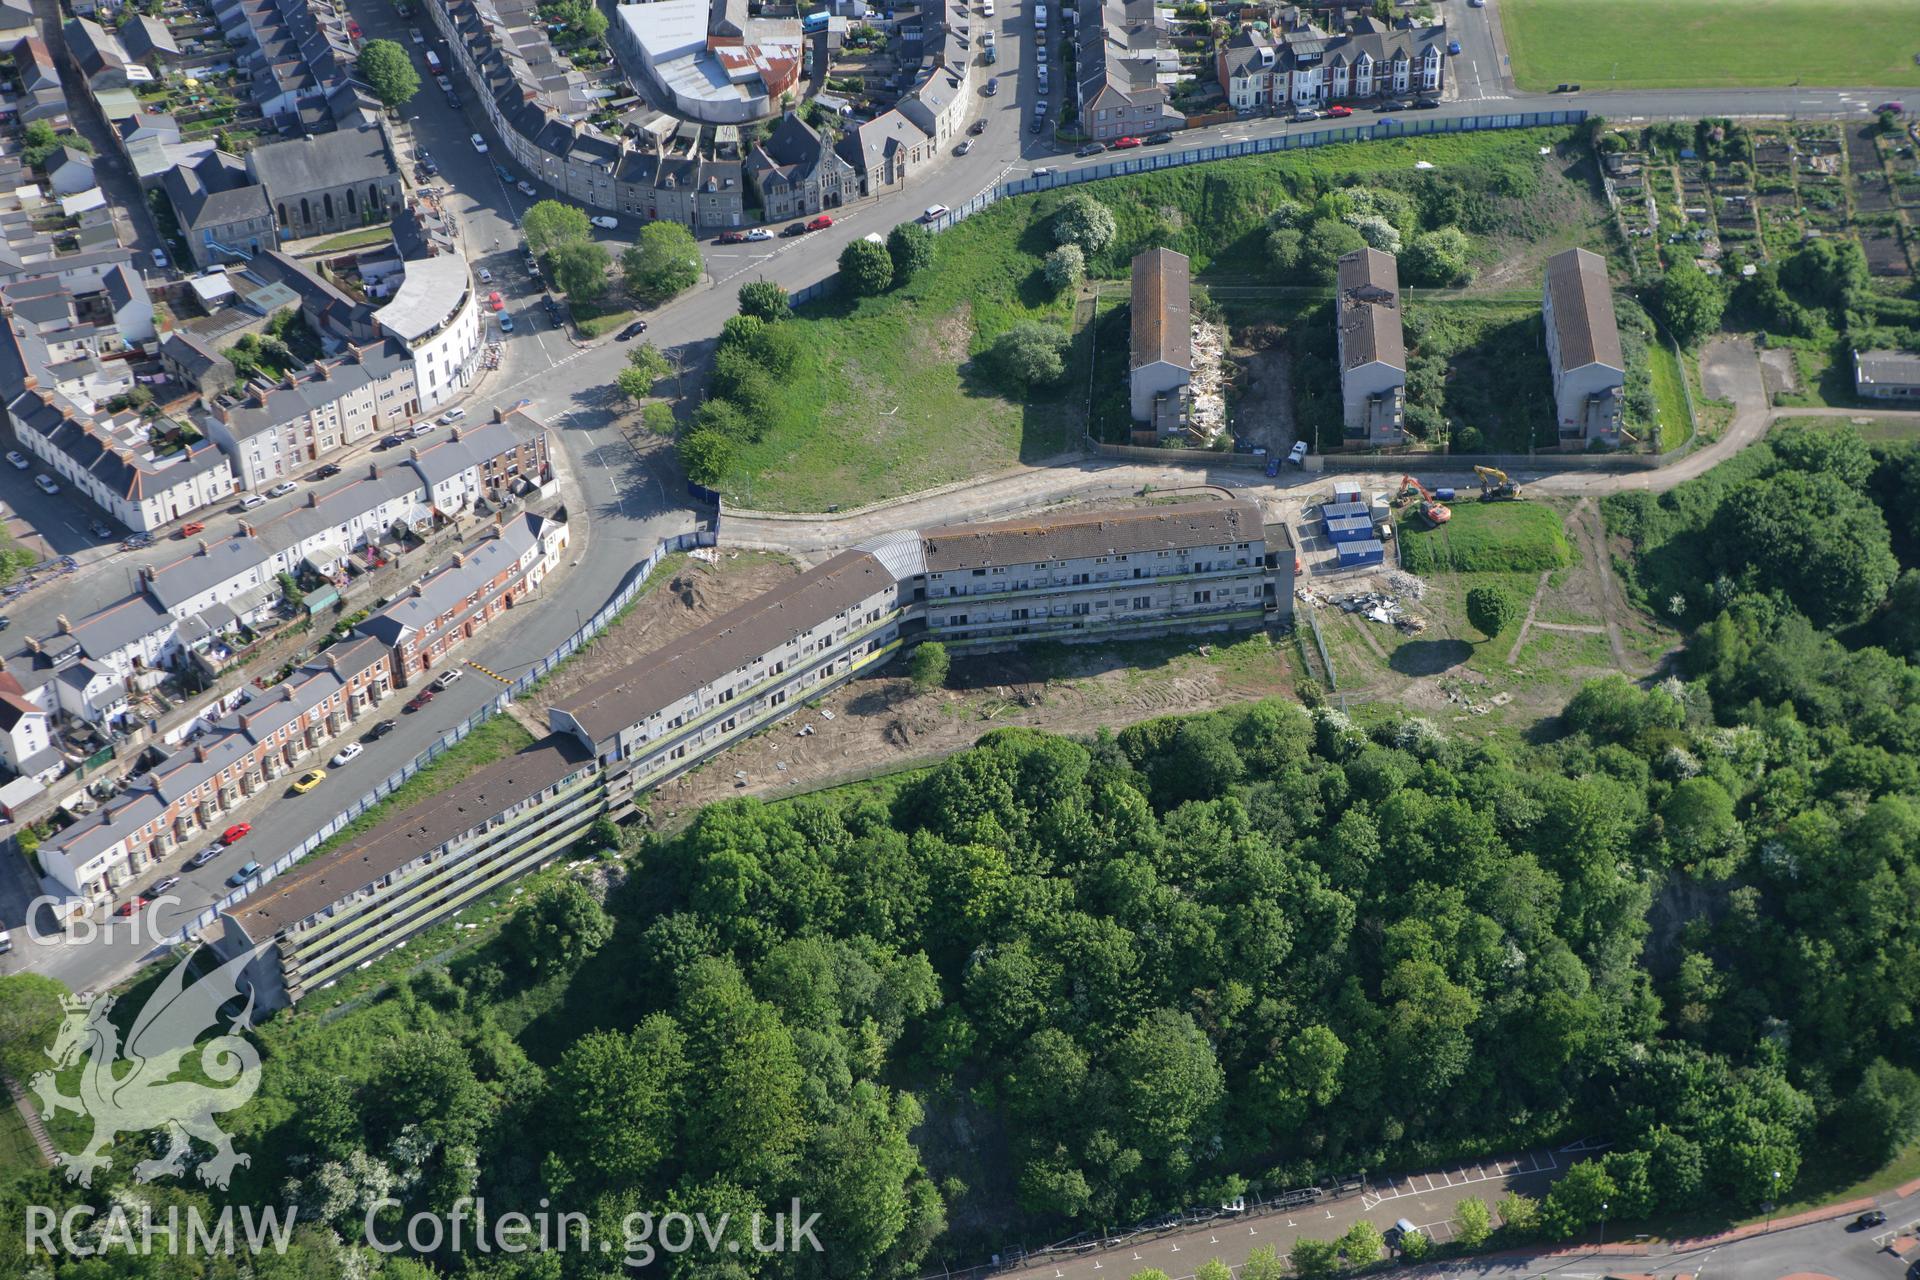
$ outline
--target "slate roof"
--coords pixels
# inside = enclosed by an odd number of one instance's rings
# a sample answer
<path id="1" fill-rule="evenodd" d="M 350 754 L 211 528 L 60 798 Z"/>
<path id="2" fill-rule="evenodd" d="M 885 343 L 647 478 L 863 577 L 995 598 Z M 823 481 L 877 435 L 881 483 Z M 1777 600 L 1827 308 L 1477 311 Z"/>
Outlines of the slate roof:
<path id="1" fill-rule="evenodd" d="M 123 70 L 129 60 L 125 49 L 116 36 L 88 18 L 71 18 L 62 29 L 69 54 L 85 76 L 90 79 L 106 71 Z"/>
<path id="2" fill-rule="evenodd" d="M 863 551 L 847 551 L 710 621 L 693 632 L 592 683 L 553 709 L 569 716 L 597 742 L 605 740 L 752 661 L 797 634 L 838 615 L 872 594 L 893 588 L 896 581 L 877 558 Z"/>
<path id="3" fill-rule="evenodd" d="M 1397 262 L 1393 255 L 1365 247 L 1342 256 L 1337 265 L 1336 314 L 1343 371 L 1378 361 L 1403 371 L 1407 365 L 1397 280 Z"/>
<path id="4" fill-rule="evenodd" d="M 265 188 L 250 181 L 245 166 L 237 157 L 213 151 L 191 163 L 179 164 L 165 174 L 162 183 L 183 227 L 188 231 L 272 216 Z"/>
<path id="5" fill-rule="evenodd" d="M 155 54 L 179 55 L 181 51 L 170 30 L 163 21 L 144 15 L 137 15 L 129 22 L 123 23 L 120 32 L 125 49 L 135 60 L 143 60 Z"/>
<path id="6" fill-rule="evenodd" d="M 447 562 L 418 584 L 418 592 L 406 594 L 366 618 L 357 629 L 391 647 L 403 643 L 409 636 L 433 630 L 439 617 L 458 608 L 475 593 L 487 590 L 494 578 L 516 569 L 518 560 L 534 547 L 541 518 L 529 513 L 507 523 L 495 534 L 464 551 L 464 563 Z"/>
<path id="7" fill-rule="evenodd" d="M 929 572 L 947 572 L 1048 561 L 1224 545 L 1262 540 L 1264 520 L 1259 507 L 1248 501 L 1191 502 L 1158 507 L 1087 512 L 1078 515 L 1033 517 L 946 526 L 922 531 Z"/>
<path id="8" fill-rule="evenodd" d="M 297 198 L 300 194 L 390 178 L 395 172 L 379 129 L 363 128 L 302 137 L 254 148 L 248 155 L 249 169 L 275 200 Z"/>
<path id="9" fill-rule="evenodd" d="M 1131 368 L 1137 369 L 1155 362 L 1192 370 L 1189 258 L 1168 248 L 1155 248 L 1139 254 L 1132 261 Z"/>
<path id="10" fill-rule="evenodd" d="M 1562 371 L 1597 364 L 1624 371 L 1623 357 L 1605 260 L 1589 250 L 1574 248 L 1552 256 L 1546 263 L 1546 290 L 1552 301 L 1552 316 Z"/>
<path id="11" fill-rule="evenodd" d="M 129 647 L 156 633 L 169 631 L 176 625 L 173 617 L 144 593 L 136 593 L 91 614 L 72 625 L 71 632 L 88 658 L 105 663 L 113 654 Z"/>
<path id="12" fill-rule="evenodd" d="M 226 411 L 225 420 L 236 439 L 245 439 L 324 408 L 372 382 L 376 382 L 411 364 L 411 357 L 398 343 L 388 342 L 360 349 L 358 354 L 321 362 L 289 387 L 282 382 L 264 396 L 264 405 L 251 396 Z M 325 377 L 313 376 L 321 367 L 327 372 Z"/>

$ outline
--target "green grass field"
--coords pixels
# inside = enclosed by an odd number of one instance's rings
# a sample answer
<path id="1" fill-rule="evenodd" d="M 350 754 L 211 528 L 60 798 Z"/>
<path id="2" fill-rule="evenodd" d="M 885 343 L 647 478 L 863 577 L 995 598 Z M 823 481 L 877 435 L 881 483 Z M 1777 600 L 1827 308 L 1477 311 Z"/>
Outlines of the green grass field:
<path id="1" fill-rule="evenodd" d="M 1810 86 L 1920 86 L 1920 67 L 1912 59 L 1920 49 L 1920 15 L 1910 0 L 1864 0 L 1846 5 L 1832 0 L 1500 0 L 1502 24 L 1518 88 L 1548 91 L 1560 82 L 1579 82 L 1585 89 L 1765 86 L 1798 83 Z"/>
<path id="2" fill-rule="evenodd" d="M 1535 572 L 1562 567 L 1573 562 L 1574 552 L 1565 535 L 1559 513 L 1549 506 L 1527 502 L 1481 503 L 1463 492 L 1460 499 L 1450 504 L 1453 519 L 1437 529 L 1422 528 L 1413 503 L 1403 509 L 1398 531 L 1403 566 L 1411 573 Z"/>
<path id="3" fill-rule="evenodd" d="M 1920 420 L 1873 417 L 1870 411 L 1864 411 L 1859 416 L 1846 418 L 1822 417 L 1788 418 L 1775 423 L 1775 429 L 1796 426 L 1818 429 L 1836 429 L 1849 425 L 1871 444 L 1920 439 Z"/>
<path id="4" fill-rule="evenodd" d="M 1682 384 L 1683 374 L 1672 348 L 1663 339 L 1657 338 L 1648 344 L 1648 368 L 1656 404 L 1660 430 L 1658 447 L 1661 452 L 1671 451 L 1685 443 L 1693 433 L 1693 424 L 1687 410 L 1686 394 Z"/>

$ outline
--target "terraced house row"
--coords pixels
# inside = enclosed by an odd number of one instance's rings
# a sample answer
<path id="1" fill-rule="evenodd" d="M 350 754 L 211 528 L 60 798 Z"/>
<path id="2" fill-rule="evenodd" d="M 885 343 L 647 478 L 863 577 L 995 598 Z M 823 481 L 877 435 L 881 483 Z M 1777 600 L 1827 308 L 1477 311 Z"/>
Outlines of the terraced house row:
<path id="1" fill-rule="evenodd" d="M 1015 646 L 1029 640 L 1107 642 L 1168 633 L 1192 635 L 1269 625 L 1289 615 L 1294 561 L 1283 529 L 1266 525 L 1258 505 L 1237 500 L 1197 501 L 894 533 L 841 553 L 548 708 L 549 737 L 516 757 L 477 771 L 433 801 L 397 817 L 347 847 L 300 865 L 224 911 L 215 944 L 229 956 L 257 947 L 256 998 L 269 1006 L 300 998 L 539 864 L 563 855 L 599 816 L 629 817 L 644 794 L 921 640 L 972 650 Z"/>

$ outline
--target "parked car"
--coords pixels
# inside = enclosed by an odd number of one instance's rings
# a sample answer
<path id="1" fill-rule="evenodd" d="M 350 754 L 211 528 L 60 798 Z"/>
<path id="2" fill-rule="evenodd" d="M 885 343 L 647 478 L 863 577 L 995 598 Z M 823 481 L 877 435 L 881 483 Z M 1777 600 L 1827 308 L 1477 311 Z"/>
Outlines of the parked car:
<path id="1" fill-rule="evenodd" d="M 138 550 L 153 545 L 154 539 L 150 533 L 139 532 L 121 541 L 121 545 L 124 550 Z"/>
<path id="2" fill-rule="evenodd" d="M 1866 1229 L 1883 1225 L 1887 1222 L 1887 1214 L 1883 1211 L 1875 1209 L 1858 1215 L 1852 1224 L 1855 1229 Z"/>
<path id="3" fill-rule="evenodd" d="M 1447 51 L 1449 55 L 1459 55 L 1462 51 L 1460 43 L 1457 39 L 1449 40 Z"/>
<path id="4" fill-rule="evenodd" d="M 1051 166 L 1041 166 L 1035 168 L 1030 175 L 1035 178 L 1041 178 L 1051 176 L 1055 171 Z"/>
<path id="5" fill-rule="evenodd" d="M 280 482 L 267 490 L 267 495 L 274 498 L 285 496 L 295 491 L 298 486 L 290 480 Z"/>
<path id="6" fill-rule="evenodd" d="M 351 743 L 345 747 L 330 760 L 330 767 L 339 768 L 348 764 L 366 750 L 360 743 Z"/>
<path id="7" fill-rule="evenodd" d="M 782 237 L 789 238 L 806 234 L 809 226 L 804 222 L 795 222 L 786 226 L 780 233 Z"/>
<path id="8" fill-rule="evenodd" d="M 419 691 L 405 706 L 404 710 L 409 713 L 417 711 L 427 706 L 436 695 L 438 691 L 430 685 Z"/>
<path id="9" fill-rule="evenodd" d="M 226 882 L 230 887 L 239 888 L 260 872 L 262 868 L 258 862 L 250 860 L 229 877 Z"/>
<path id="10" fill-rule="evenodd" d="M 1288 454 L 1288 462 L 1295 467 L 1304 467 L 1304 463 L 1308 450 L 1307 441 L 1300 440 L 1295 442 Z"/>
<path id="11" fill-rule="evenodd" d="M 1429 110 L 1439 108 L 1441 104 L 1438 99 L 1430 98 L 1422 98 L 1417 100 L 1412 104 L 1414 109 L 1423 110 Z"/>
<path id="12" fill-rule="evenodd" d="M 228 847 L 232 846 L 250 834 L 251 826 L 247 823 L 239 823 L 231 826 L 224 831 L 220 838 L 221 844 Z"/>
<path id="13" fill-rule="evenodd" d="M 519 180 L 514 184 L 521 193 L 530 197 L 538 195 L 538 189 L 531 183 L 525 180 Z"/>
<path id="14" fill-rule="evenodd" d="M 1106 150 L 1104 144 L 1097 142 L 1089 142 L 1078 149 L 1075 153 L 1077 157 L 1085 158 L 1101 154 Z"/>
<path id="15" fill-rule="evenodd" d="M 214 845 L 195 854 L 184 863 L 184 870 L 195 870 L 206 865 L 218 857 L 222 849 L 220 845 Z"/>
<path id="16" fill-rule="evenodd" d="M 1136 136 L 1123 136 L 1112 143 L 1112 149 L 1119 150 L 1138 148 L 1142 145 L 1142 140 Z"/>
<path id="17" fill-rule="evenodd" d="M 443 672 L 434 683 L 439 690 L 444 691 L 458 681 L 464 673 L 460 668 L 449 668 Z"/>
<path id="18" fill-rule="evenodd" d="M 34 484 L 45 493 L 51 495 L 60 493 L 60 487 L 47 474 L 42 473 L 35 475 Z"/>
<path id="19" fill-rule="evenodd" d="M 1280 459 L 1278 454 L 1269 453 L 1266 458 L 1264 468 L 1265 476 L 1274 477 L 1278 475 L 1280 467 Z"/>
<path id="20" fill-rule="evenodd" d="M 596 227 L 609 230 L 617 229 L 619 225 L 618 218 L 608 215 L 596 215 L 590 218 L 591 224 Z"/>
<path id="21" fill-rule="evenodd" d="M 305 773 L 292 784 L 292 791 L 297 794 L 307 794 L 319 786 L 327 777 L 326 771 L 322 769 L 314 769 Z"/>
<path id="22" fill-rule="evenodd" d="M 1468 0 L 1469 7 L 1480 8 L 1485 7 L 1486 0 Z"/>
<path id="23" fill-rule="evenodd" d="M 378 741 L 398 727 L 398 721 L 394 719 L 387 719 L 376 723 L 365 737 L 364 741 Z"/>
<path id="24" fill-rule="evenodd" d="M 316 474 L 319 479 L 331 478 L 340 474 L 342 469 L 338 463 L 327 463 L 320 468 Z"/>
<path id="25" fill-rule="evenodd" d="M 946 205 L 936 203 L 927 207 L 921 216 L 921 220 L 926 223 L 932 223 L 949 214 L 950 210 Z"/>
<path id="26" fill-rule="evenodd" d="M 251 510 L 263 505 L 267 500 L 264 494 L 252 493 L 242 497 L 239 503 L 240 509 L 244 511 Z"/>
<path id="27" fill-rule="evenodd" d="M 488 145 L 481 134 L 477 133 L 470 134 L 470 143 L 475 151 L 480 154 L 486 154 L 489 150 Z"/>
<path id="28" fill-rule="evenodd" d="M 1170 132 L 1161 132 L 1147 136 L 1144 140 L 1145 145 L 1163 145 L 1171 142 L 1174 135 Z"/>
<path id="29" fill-rule="evenodd" d="M 481 283 L 490 285 L 493 281 L 493 276 L 490 270 L 482 268 L 477 274 Z"/>
<path id="30" fill-rule="evenodd" d="M 490 291 L 487 297 L 486 304 L 492 311 L 497 312 L 503 311 L 506 305 L 502 295 L 498 290 Z"/>
<path id="31" fill-rule="evenodd" d="M 1395 111 L 1408 109 L 1408 103 L 1393 98 L 1376 103 L 1372 109 L 1379 114 L 1383 114 Z"/>
<path id="32" fill-rule="evenodd" d="M 1045 121 L 1044 116 L 1036 114 L 1029 126 L 1029 133 L 1036 134 L 1041 133 L 1045 125 Z"/>
<path id="33" fill-rule="evenodd" d="M 742 231 L 728 231 L 720 234 L 716 239 L 716 243 L 726 245 L 745 243 L 748 235 Z"/>
<path id="34" fill-rule="evenodd" d="M 746 239 L 750 242 L 759 242 L 771 240 L 775 238 L 772 232 L 763 227 L 756 227 L 747 232 Z"/>
<path id="35" fill-rule="evenodd" d="M 964 156 L 970 153 L 974 145 L 972 138 L 965 138 L 955 147 L 954 154 L 957 156 Z"/>
<path id="36" fill-rule="evenodd" d="M 125 917 L 133 915 L 141 904 L 141 900 L 135 898 L 121 904 L 113 913 L 117 917 Z"/>
<path id="37" fill-rule="evenodd" d="M 618 341 L 628 341 L 637 336 L 646 332 L 648 327 L 647 320 L 637 320 L 624 327 L 617 336 Z"/>
<path id="38" fill-rule="evenodd" d="M 154 248 L 151 252 L 152 261 L 157 268 L 166 269 L 169 265 L 169 259 L 164 250 L 159 248 Z"/>
<path id="39" fill-rule="evenodd" d="M 1342 105 L 1335 105 L 1327 108 L 1326 115 L 1330 118 L 1343 118 L 1350 117 L 1353 113 L 1350 107 Z"/>
<path id="40" fill-rule="evenodd" d="M 816 231 L 828 229 L 835 223 L 831 215 L 823 213 L 810 220 L 806 225 L 808 231 Z"/>
<path id="41" fill-rule="evenodd" d="M 112 528 L 103 521 L 96 519 L 89 522 L 89 531 L 96 537 L 105 539 L 112 537 Z"/>
<path id="42" fill-rule="evenodd" d="M 5 455 L 6 460 L 17 470 L 30 470 L 31 464 L 26 457 L 16 450 L 9 450 Z"/>
<path id="43" fill-rule="evenodd" d="M 166 876 L 155 882 L 142 892 L 140 896 L 143 901 L 153 901 L 180 883 L 179 876 Z"/>
<path id="44" fill-rule="evenodd" d="M 501 314 L 499 317 L 499 327 L 503 333 L 510 333 L 514 331 L 515 327 L 515 321 L 511 315 Z"/>
<path id="45" fill-rule="evenodd" d="M 984 96 L 996 96 L 998 91 L 997 79 L 991 79 L 986 82 L 981 91 Z"/>
<path id="46" fill-rule="evenodd" d="M 969 128 L 968 132 L 970 136 L 978 136 L 986 131 L 988 123 L 986 119 L 982 118 L 975 121 Z"/>
<path id="47" fill-rule="evenodd" d="M 1310 108 L 1299 108 L 1293 112 L 1289 118 L 1293 122 L 1299 123 L 1315 121 L 1320 118 L 1320 112 Z"/>
<path id="48" fill-rule="evenodd" d="M 190 521 L 182 525 L 179 533 L 179 537 L 185 538 L 194 536 L 205 531 L 206 525 L 199 521 Z"/>
<path id="49" fill-rule="evenodd" d="M 1888 101 L 1880 104 L 1874 108 L 1874 114 L 1883 114 L 1890 113 L 1896 115 L 1902 115 L 1906 111 L 1903 101 Z"/>
<path id="50" fill-rule="evenodd" d="M 13 945 L 10 933 L 7 929 L 0 927 L 0 954 L 5 954 L 9 952 L 13 949 Z"/>
<path id="51" fill-rule="evenodd" d="M 1563 94 L 1577 92 L 1581 89 L 1579 83 L 1559 83 L 1552 92 Z"/>
<path id="52" fill-rule="evenodd" d="M 423 45 L 425 42 L 425 38 L 421 30 L 417 27 L 408 27 L 408 34 L 411 42 L 417 45 Z"/>

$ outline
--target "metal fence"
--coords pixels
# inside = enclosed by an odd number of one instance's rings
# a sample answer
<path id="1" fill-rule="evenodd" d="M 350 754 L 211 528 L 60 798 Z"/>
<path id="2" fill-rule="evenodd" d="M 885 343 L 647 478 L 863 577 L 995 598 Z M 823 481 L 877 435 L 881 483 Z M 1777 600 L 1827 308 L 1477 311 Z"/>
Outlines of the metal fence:
<path id="1" fill-rule="evenodd" d="M 1580 124 L 1589 117 L 1584 109 L 1564 110 L 1440 118 L 1420 116 L 1273 135 L 1180 150 L 1142 150 L 1105 164 L 1055 170 L 1040 177 L 1031 176 L 997 184 L 927 224 L 932 231 L 943 231 L 1004 199 L 1110 178 L 1235 158 L 1347 143 L 1399 138 Z M 792 292 L 789 302 L 796 307 L 832 294 L 837 289 L 837 273 Z"/>
<path id="2" fill-rule="evenodd" d="M 646 581 L 666 555 L 715 544 L 715 533 L 704 531 L 675 535 L 662 542 L 643 560 L 635 565 L 606 604 L 551 653 L 533 664 L 508 687 L 342 811 L 244 885 L 231 892 L 173 935 L 171 943 L 178 945 L 213 923 L 221 914 L 293 866 L 388 797 L 493 716 L 504 711 L 511 702 L 527 693 L 543 678 L 598 635 L 637 597 Z"/>

